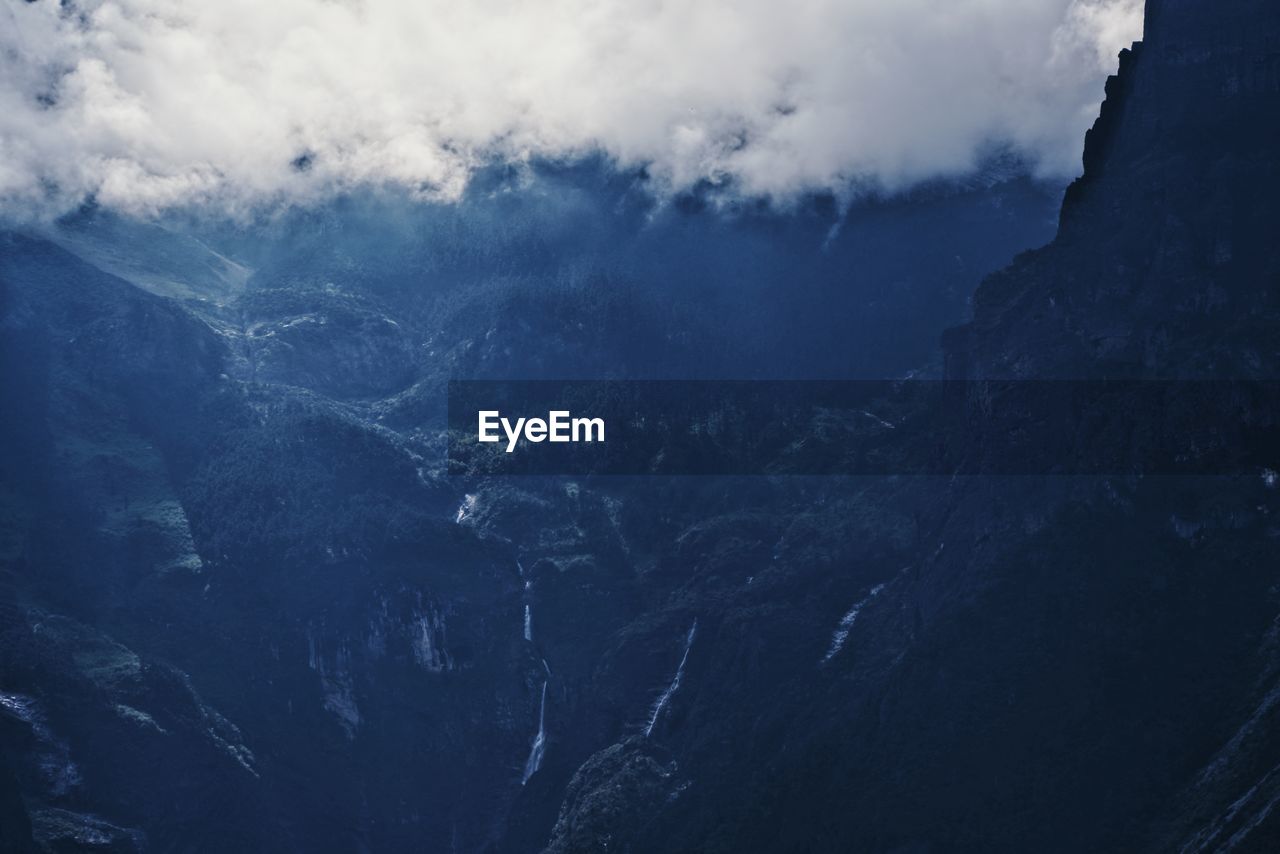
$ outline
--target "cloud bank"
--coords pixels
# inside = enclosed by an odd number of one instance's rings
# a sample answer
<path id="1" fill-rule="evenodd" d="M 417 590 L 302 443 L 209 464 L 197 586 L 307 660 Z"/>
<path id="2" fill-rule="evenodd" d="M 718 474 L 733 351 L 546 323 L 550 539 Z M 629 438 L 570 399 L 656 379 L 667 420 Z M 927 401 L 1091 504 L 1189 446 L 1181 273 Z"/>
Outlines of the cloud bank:
<path id="1" fill-rule="evenodd" d="M 787 199 L 809 191 L 872 185 L 891 190 L 971 169 L 985 145 L 1011 145 L 1047 174 L 1075 174 L 1083 135 L 1096 111 L 1117 51 L 1141 35 L 1141 0 L 349 0 L 0 0 L 0 214 L 53 215 L 91 198 L 116 210 L 145 215 L 184 205 L 246 211 L 312 201 L 364 184 L 393 185 L 432 197 L 455 198 L 479 163 L 605 154 L 623 168 L 646 167 L 659 192 L 679 191 L 703 180 L 722 183 L 743 195 Z"/>

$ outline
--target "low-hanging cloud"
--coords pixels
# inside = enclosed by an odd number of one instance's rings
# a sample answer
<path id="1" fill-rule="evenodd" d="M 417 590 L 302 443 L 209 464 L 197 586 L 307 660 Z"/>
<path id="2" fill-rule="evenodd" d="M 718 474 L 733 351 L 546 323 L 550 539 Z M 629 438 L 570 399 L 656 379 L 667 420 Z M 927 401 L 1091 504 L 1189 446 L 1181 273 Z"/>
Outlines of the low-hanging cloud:
<path id="1" fill-rule="evenodd" d="M 140 215 L 193 204 L 242 211 L 315 200 L 357 186 L 391 184 L 433 197 L 455 197 L 479 163 L 605 154 L 623 168 L 646 167 L 659 192 L 677 191 L 704 180 L 722 183 L 741 195 L 786 199 L 809 191 L 871 185 L 892 190 L 934 177 L 965 173 L 986 146 L 1009 144 L 1046 174 L 1071 175 L 1117 51 L 1141 34 L 1141 0 L 512 0 L 43 0 L 0 3 L 0 214 L 55 215 L 86 200 Z"/>

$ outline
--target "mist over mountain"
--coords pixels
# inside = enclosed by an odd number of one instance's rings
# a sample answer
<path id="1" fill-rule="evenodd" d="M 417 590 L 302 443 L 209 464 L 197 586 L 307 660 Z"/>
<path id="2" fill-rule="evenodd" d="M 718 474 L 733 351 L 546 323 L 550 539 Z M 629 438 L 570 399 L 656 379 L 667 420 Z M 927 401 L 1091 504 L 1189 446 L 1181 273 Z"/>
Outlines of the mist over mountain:
<path id="1" fill-rule="evenodd" d="M 935 181 L 912 192 L 841 205 L 830 195 L 811 196 L 784 211 L 764 202 L 720 203 L 697 191 L 658 201 L 637 178 L 599 160 L 518 170 L 495 168 L 477 174 L 461 201 L 428 204 L 399 193 L 360 192 L 249 225 L 203 215 L 144 223 L 93 205 L 30 231 L 156 294 L 177 298 L 222 328 L 246 333 L 251 360 L 306 359 L 323 371 L 336 366 L 276 344 L 314 328 L 330 338 L 338 329 L 319 326 L 340 312 L 362 312 L 375 321 L 348 331 L 396 362 L 342 367 L 365 376 L 339 395 L 364 399 L 403 390 L 430 377 L 461 376 L 809 377 L 896 376 L 927 366 L 941 329 L 966 317 L 968 296 L 984 274 L 1052 235 L 1062 184 L 1034 179 L 1026 164 L 1005 152 L 963 180 Z M 618 329 L 600 329 L 601 311 L 613 312 Z M 627 311 L 651 312 L 650 323 L 631 324 Z M 298 373 L 278 378 L 300 383 Z"/>
<path id="2" fill-rule="evenodd" d="M 728 26 L 718 7 L 635 7 L 625 27 L 571 7 L 472 18 L 474 10 L 290 2 L 268 8 L 36 3 L 4 10 L 25 34 L 5 56 L 2 195 L 11 221 L 0 239 L 0 844 L 3 852 L 783 852 L 1268 852 L 1280 847 L 1277 466 L 1230 477 L 1107 475 L 804 477 L 787 474 L 800 453 L 809 472 L 841 457 L 839 417 L 815 411 L 759 477 L 447 476 L 444 388 L 450 379 L 956 378 L 972 409 L 1007 401 L 1006 380 L 1276 379 L 1280 255 L 1272 238 L 1280 193 L 1280 12 L 1262 0 L 1148 0 L 1142 41 L 1123 51 L 1100 110 L 1075 94 L 1100 44 L 1053 57 L 1062 31 L 1115 34 L 1127 5 L 960 3 L 931 21 L 912 5 L 855 3 L 831 11 L 829 34 L 761 9 Z M 658 48 L 684 39 L 708 48 L 666 77 L 671 97 L 635 122 L 656 135 L 637 149 L 616 112 L 591 113 L 621 135 L 601 140 L 529 93 L 554 82 L 566 96 L 609 98 Z M 719 125 L 694 123 L 709 145 L 687 161 L 664 117 L 685 109 L 686 88 L 777 107 L 770 76 L 803 46 L 796 110 L 759 120 L 764 145 L 723 146 Z M 894 75 L 919 94 L 869 133 L 894 156 L 878 161 L 843 118 L 819 133 L 789 137 L 788 125 Z M 358 101 L 367 136 L 262 107 L 341 35 L 365 72 L 328 55 L 318 66 L 336 115 Z M 436 95 L 476 94 L 473 135 L 405 150 L 384 123 Z M 438 34 L 418 43 L 436 12 L 497 70 L 454 88 L 421 84 L 410 101 L 370 98 L 371 82 L 436 66 L 458 76 L 480 67 Z M 1122 456 L 1144 441 L 1124 404 L 1087 411 L 1089 451 Z M 856 416 L 922 456 L 937 451 L 892 402 Z M 538 55 L 561 62 L 544 76 L 498 49 L 533 35 L 585 48 Z M 1069 184 L 1049 153 L 1088 103 L 1092 128 L 1073 137 L 1084 173 Z M 565 132 L 526 158 L 507 158 L 544 119 Z M 485 110 L 516 117 L 491 159 Z M 1022 135 L 992 146 L 991 129 L 1016 112 Z M 913 53 L 918 65 L 883 62 L 869 46 Z M 56 85 L 38 109 L 25 99 L 39 81 Z M 791 173 L 761 152 L 804 161 Z"/>
<path id="3" fill-rule="evenodd" d="M 1071 177 L 1078 166 L 1077 140 L 1092 118 L 1116 51 L 1141 35 L 1138 0 L 990 0 L 774 4 L 770 3 L 483 3 L 293 0 L 287 2 L 153 3 L 142 0 L 40 0 L 6 6 L 0 17 L 0 198 L 6 216 L 47 219 L 91 199 L 108 208 L 147 215 L 174 208 L 209 207 L 243 216 L 327 199 L 359 187 L 395 187 L 428 198 L 457 198 L 475 171 L 488 165 L 602 156 L 626 171 L 645 169 L 653 193 L 665 196 L 709 181 L 731 196 L 774 198 L 784 203 L 817 190 L 847 195 L 969 173 L 990 147 L 1013 146 L 1042 176 Z"/>

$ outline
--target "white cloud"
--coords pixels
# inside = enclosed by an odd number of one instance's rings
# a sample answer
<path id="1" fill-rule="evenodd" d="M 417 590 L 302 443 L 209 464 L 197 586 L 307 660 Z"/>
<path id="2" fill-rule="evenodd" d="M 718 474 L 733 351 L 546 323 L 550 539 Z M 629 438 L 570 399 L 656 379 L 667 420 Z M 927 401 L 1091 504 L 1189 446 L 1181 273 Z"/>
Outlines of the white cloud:
<path id="1" fill-rule="evenodd" d="M 86 0 L 78 3 L 6 3 L 0 14 L 0 212 L 62 211 L 89 196 L 120 210 L 144 213 L 195 203 L 240 210 L 315 199 L 361 183 L 391 183 L 437 197 L 457 194 L 476 164 L 492 158 L 569 157 L 601 150 L 626 167 L 646 164 L 662 189 L 682 189 L 704 178 L 733 181 L 737 192 L 777 197 L 871 181 L 890 188 L 970 169 L 977 151 L 992 141 L 1012 144 L 1035 159 L 1044 173 L 1072 174 L 1116 52 L 1141 34 L 1141 0 L 341 0 Z"/>

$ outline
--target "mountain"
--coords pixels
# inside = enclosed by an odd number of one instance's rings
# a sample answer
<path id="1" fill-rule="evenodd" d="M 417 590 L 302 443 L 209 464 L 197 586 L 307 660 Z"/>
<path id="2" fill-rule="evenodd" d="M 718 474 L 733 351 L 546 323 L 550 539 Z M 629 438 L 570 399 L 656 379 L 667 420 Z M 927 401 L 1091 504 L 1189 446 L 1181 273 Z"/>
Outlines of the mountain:
<path id="1" fill-rule="evenodd" d="M 1101 115 L 1085 139 L 1084 174 L 1067 190 L 1056 240 L 984 282 L 974 297 L 974 322 L 950 335 L 949 347 L 954 363 L 972 361 L 971 374 L 985 376 L 1049 376 L 1138 375 L 1168 378 L 1273 377 L 1280 373 L 1275 340 L 1277 261 L 1271 227 L 1277 212 L 1275 147 L 1280 138 L 1280 117 L 1275 108 L 1278 83 L 1274 15 L 1266 3 L 1203 4 L 1158 0 L 1148 3 L 1145 39 L 1121 54 L 1120 73 L 1109 80 Z"/>
<path id="2" fill-rule="evenodd" d="M 675 661 L 682 629 L 696 615 L 699 631 L 662 739 L 623 737 L 582 765 L 569 785 L 552 838 L 553 851 L 630 850 L 1151 851 L 1274 850 L 1278 839 L 1275 642 L 1275 478 L 1264 470 L 1249 478 L 997 478 L 821 484 L 756 506 L 764 515 L 703 518 L 678 536 L 708 549 L 671 553 L 693 579 L 673 596 L 665 660 Z M 1274 217 L 1280 88 L 1275 72 L 1280 18 L 1258 3 L 1150 3 L 1144 42 L 1125 52 L 1085 151 L 1085 175 L 1068 190 L 1056 239 L 985 280 L 975 293 L 972 321 L 944 335 L 947 370 L 952 378 L 1273 378 L 1277 249 L 1269 234 Z"/>
<path id="3" fill-rule="evenodd" d="M 725 212 L 691 198 L 669 208 L 586 167 L 546 173 L 532 190 L 483 183 L 456 209 L 370 196 L 260 224 L 131 221 L 91 207 L 51 226 L 5 233 L 0 249 L 1 396 L 0 737 L 6 771 L 0 779 L 6 850 L 487 850 L 529 832 L 546 842 L 560 789 L 575 766 L 612 738 L 617 710 L 602 713 L 593 673 L 657 595 L 636 574 L 651 536 L 674 537 L 658 499 L 598 498 L 575 483 L 537 482 L 499 493 L 442 477 L 443 382 L 452 376 L 671 375 L 687 370 L 797 373 L 858 363 L 875 371 L 919 362 L 939 329 L 963 314 L 963 277 L 976 278 L 1048 230 L 1053 191 L 1014 172 L 840 211 L 818 200 L 807 213 Z M 930 309 L 877 350 L 847 336 L 837 315 L 822 311 L 816 287 L 861 310 L 860 327 L 880 336 L 893 319 Z M 793 329 L 826 314 L 825 326 L 792 348 Z M 638 710 L 648 703 L 646 683 L 627 687 Z M 530 747 L 539 728 L 545 733 L 537 762 Z M 741 258 L 721 271 L 714 258 Z"/>
<path id="4" fill-rule="evenodd" d="M 1054 192 L 998 157 L 978 180 L 842 207 L 825 197 L 782 212 L 694 193 L 661 205 L 635 177 L 593 162 L 486 172 L 454 208 L 368 193 L 256 224 L 123 220 L 90 207 L 56 224 L 4 234 L 0 259 L 0 848 L 45 851 L 1266 851 L 1280 845 L 1275 474 L 1228 477 L 448 478 L 442 472 L 443 385 L 449 378 L 960 376 L 972 378 L 1273 378 L 1277 252 L 1269 239 L 1277 188 L 1280 15 L 1256 0 L 1149 2 L 1145 41 L 1124 53 L 1053 236 Z"/>

